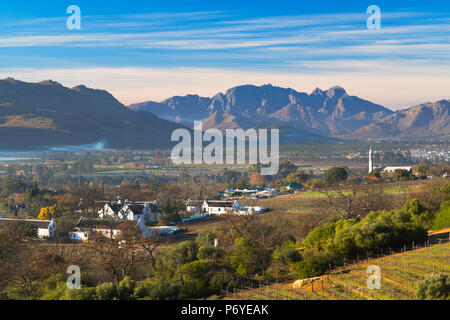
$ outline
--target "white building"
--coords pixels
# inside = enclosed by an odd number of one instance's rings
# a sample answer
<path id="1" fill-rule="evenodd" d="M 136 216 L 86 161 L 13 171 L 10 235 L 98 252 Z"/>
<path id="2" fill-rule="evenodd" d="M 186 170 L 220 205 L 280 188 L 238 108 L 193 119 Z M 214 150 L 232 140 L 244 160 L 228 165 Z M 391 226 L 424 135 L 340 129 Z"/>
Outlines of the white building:
<path id="1" fill-rule="evenodd" d="M 90 219 L 81 217 L 76 226 L 75 231 L 69 233 L 69 239 L 76 241 L 88 241 L 93 235 L 100 234 L 108 238 L 115 238 L 121 234 L 121 226 L 125 226 L 126 224 L 130 224 L 130 226 L 138 228 L 143 234 L 146 229 L 145 225 L 143 224 L 142 220 L 132 221 L 127 221 L 112 219 Z"/>
<path id="2" fill-rule="evenodd" d="M 156 201 L 150 202 L 129 202 L 127 201 L 123 203 L 119 202 L 112 202 L 106 203 L 103 207 L 98 213 L 100 218 L 104 219 L 109 218 L 132 221 L 136 221 L 141 220 L 145 223 L 156 223 L 161 215 L 163 214 L 162 210 L 158 207 Z"/>
<path id="3" fill-rule="evenodd" d="M 409 166 L 390 166 L 382 168 L 381 172 L 385 174 L 391 174 L 395 173 L 396 170 L 404 170 L 412 173 L 413 172 L 413 168 Z"/>
<path id="4" fill-rule="evenodd" d="M 204 213 L 216 215 L 229 214 L 235 213 L 235 212 L 239 206 L 237 201 L 230 201 L 210 200 L 206 200 L 203 202 L 202 209 Z"/>
<path id="5" fill-rule="evenodd" d="M 56 223 L 54 219 L 50 220 L 44 220 L 22 219 L 17 219 L 1 218 L 0 216 L 0 223 L 8 223 L 15 222 L 31 224 L 37 228 L 37 234 L 39 238 L 51 238 L 55 235 Z"/>
<path id="6" fill-rule="evenodd" d="M 202 200 L 193 200 L 189 199 L 186 203 L 186 210 L 187 212 L 192 214 L 196 214 L 200 213 L 202 208 L 203 202 Z"/>

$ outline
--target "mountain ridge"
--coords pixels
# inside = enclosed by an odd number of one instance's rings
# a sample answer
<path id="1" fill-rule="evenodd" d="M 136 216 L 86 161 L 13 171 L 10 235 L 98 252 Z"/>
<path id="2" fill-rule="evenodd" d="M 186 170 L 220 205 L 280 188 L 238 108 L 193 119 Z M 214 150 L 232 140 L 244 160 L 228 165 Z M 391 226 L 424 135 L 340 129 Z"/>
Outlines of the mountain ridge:
<path id="1" fill-rule="evenodd" d="M 0 80 L 0 134 L 9 138 L 0 140 L 0 148 L 13 150 L 85 145 L 101 141 L 106 141 L 108 145 L 114 148 L 162 148 L 170 145 L 170 135 L 173 130 L 182 126 L 159 118 L 155 115 L 147 112 L 134 112 L 121 103 L 111 94 L 105 90 L 93 89 L 81 85 L 70 88 L 66 87 L 55 81 L 47 80 L 36 83 L 30 83 L 8 78 Z"/>
<path id="2" fill-rule="evenodd" d="M 375 139 L 379 138 L 394 139 L 399 138 L 403 139 L 414 138 L 449 136 L 448 106 L 443 106 L 439 111 L 433 109 L 431 117 L 428 121 L 424 118 L 431 113 L 422 108 L 422 112 L 415 111 L 418 115 L 417 120 L 414 111 L 420 106 L 439 103 L 435 102 L 423 103 L 403 110 L 393 111 L 383 106 L 349 94 L 345 89 L 339 86 L 332 87 L 327 90 L 316 88 L 310 94 L 292 89 L 279 87 L 269 84 L 258 86 L 246 84 L 227 89 L 224 93 L 218 93 L 212 97 L 201 97 L 197 95 L 175 96 L 160 102 L 149 101 L 129 106 L 135 110 L 140 110 L 152 112 L 164 119 L 171 119 L 193 128 L 193 120 L 203 120 L 203 129 L 216 128 L 223 131 L 227 128 L 233 129 L 240 128 L 245 129 L 261 126 L 287 125 L 296 129 L 318 135 L 347 139 Z M 418 123 L 429 122 L 429 125 L 419 125 L 420 129 L 415 130 L 407 125 L 408 121 Z M 444 99 L 439 102 L 449 102 Z M 194 102 L 202 100 L 201 104 Z"/>

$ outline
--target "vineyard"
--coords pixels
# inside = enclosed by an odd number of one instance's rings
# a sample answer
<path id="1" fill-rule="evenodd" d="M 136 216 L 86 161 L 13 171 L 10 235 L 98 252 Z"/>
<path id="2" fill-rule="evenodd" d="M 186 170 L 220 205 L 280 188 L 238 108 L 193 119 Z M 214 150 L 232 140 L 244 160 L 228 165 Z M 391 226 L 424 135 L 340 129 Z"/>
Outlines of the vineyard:
<path id="1" fill-rule="evenodd" d="M 258 285 L 254 288 L 245 287 L 222 292 L 223 299 L 242 300 L 410 300 L 415 298 L 418 283 L 426 277 L 433 274 L 450 274 L 450 242 L 444 244 L 426 245 L 420 247 L 412 246 L 402 248 L 399 253 L 393 253 L 380 256 L 374 259 L 359 260 L 351 264 L 345 264 L 341 267 L 334 269 L 329 273 L 298 289 L 294 289 L 293 281 L 282 283 L 277 282 Z M 381 271 L 381 281 L 379 289 L 368 289 L 367 281 L 372 274 L 367 272 L 368 266 L 378 266 Z"/>

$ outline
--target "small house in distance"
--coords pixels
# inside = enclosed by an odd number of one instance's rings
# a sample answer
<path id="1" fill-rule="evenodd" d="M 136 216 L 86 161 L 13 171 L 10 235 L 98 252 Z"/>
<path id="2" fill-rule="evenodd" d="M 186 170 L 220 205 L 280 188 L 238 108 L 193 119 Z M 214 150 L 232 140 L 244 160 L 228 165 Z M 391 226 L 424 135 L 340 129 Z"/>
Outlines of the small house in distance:
<path id="1" fill-rule="evenodd" d="M 300 191 L 303 187 L 303 185 L 299 183 L 295 182 L 290 182 L 289 184 L 285 185 L 285 189 L 289 191 Z"/>
<path id="2" fill-rule="evenodd" d="M 69 239 L 75 241 L 89 241 L 95 234 L 100 234 L 108 238 L 114 238 L 120 235 L 122 228 L 127 227 L 136 228 L 141 231 L 145 229 L 145 227 L 140 220 L 136 221 L 126 221 L 114 219 L 90 219 L 81 217 L 78 222 L 75 228 L 75 231 L 69 232 Z"/>
<path id="3" fill-rule="evenodd" d="M 388 167 L 383 167 L 381 170 L 381 174 L 394 174 L 396 170 L 403 170 L 411 173 L 413 172 L 413 168 L 409 166 L 386 166 Z"/>
<path id="4" fill-rule="evenodd" d="M 103 207 L 98 213 L 100 218 L 104 219 L 107 218 L 111 218 L 121 220 L 136 221 L 141 220 L 145 223 L 156 223 L 161 215 L 163 214 L 162 210 L 159 208 L 156 201 L 150 202 L 134 202 L 126 201 L 122 203 L 119 201 L 115 202 L 110 202 L 106 203 Z"/>
<path id="5" fill-rule="evenodd" d="M 186 211 L 191 214 L 198 214 L 200 213 L 202 209 L 203 201 L 201 200 L 194 200 L 188 199 L 188 201 L 186 203 Z"/>
<path id="6" fill-rule="evenodd" d="M 211 200 L 205 200 L 202 206 L 202 210 L 204 213 L 217 215 L 234 213 L 235 211 L 239 206 L 237 202 L 238 201 L 233 201 Z"/>
<path id="7" fill-rule="evenodd" d="M 40 238 L 51 238 L 55 235 L 56 224 L 54 219 L 50 220 L 45 220 L 23 219 L 19 219 L 1 218 L 0 216 L 0 223 L 8 223 L 15 222 L 31 224 L 37 228 L 37 236 Z"/>

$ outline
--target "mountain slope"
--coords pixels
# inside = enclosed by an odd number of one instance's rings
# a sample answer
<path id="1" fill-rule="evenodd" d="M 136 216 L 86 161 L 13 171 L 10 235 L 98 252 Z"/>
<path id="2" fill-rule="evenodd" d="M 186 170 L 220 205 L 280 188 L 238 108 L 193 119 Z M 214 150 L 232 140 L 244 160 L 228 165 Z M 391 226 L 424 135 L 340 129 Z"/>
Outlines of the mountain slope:
<path id="1" fill-rule="evenodd" d="M 170 120 L 176 119 L 180 122 L 190 126 L 194 125 L 192 120 L 205 120 L 204 129 L 214 127 L 223 130 L 227 128 L 249 128 L 264 124 L 274 125 L 283 123 L 295 128 L 308 132 L 324 135 L 339 135 L 348 134 L 356 130 L 388 115 L 392 114 L 392 111 L 381 106 L 359 98 L 348 95 L 342 87 L 333 87 L 326 91 L 316 89 L 310 94 L 299 92 L 292 89 L 273 86 L 269 84 L 261 86 L 245 85 L 232 88 L 211 98 L 201 98 L 197 96 L 174 97 L 160 103 L 150 102 L 129 106 L 135 110 L 145 110 L 150 111 L 162 118 Z"/>
<path id="2" fill-rule="evenodd" d="M 450 100 L 442 100 L 432 103 L 430 102 L 417 105 L 407 109 L 399 111 L 391 115 L 362 128 L 347 136 L 347 138 L 363 139 L 372 138 L 419 138 L 442 137 L 450 137 Z"/>
<path id="3" fill-rule="evenodd" d="M 58 146 L 70 146 L 88 144 L 99 141 L 105 141 L 110 147 L 119 148 L 146 148 L 167 147 L 170 143 L 170 133 L 180 126 L 161 119 L 148 112 L 134 112 L 123 105 L 106 91 L 90 89 L 82 85 L 72 88 L 67 88 L 56 82 L 50 80 L 37 83 L 28 83 L 8 78 L 0 81 L 0 134 L 4 137 L 9 137 L 0 140 L 0 149 L 37 149 Z"/>

